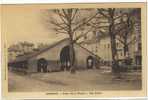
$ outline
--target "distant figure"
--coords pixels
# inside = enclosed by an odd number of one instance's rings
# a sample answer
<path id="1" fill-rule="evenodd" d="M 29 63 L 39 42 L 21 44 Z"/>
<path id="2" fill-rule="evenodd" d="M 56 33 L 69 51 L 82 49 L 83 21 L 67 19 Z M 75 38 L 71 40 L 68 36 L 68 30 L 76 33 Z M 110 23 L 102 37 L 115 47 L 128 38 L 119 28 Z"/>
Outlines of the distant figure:
<path id="1" fill-rule="evenodd" d="M 70 61 L 67 61 L 67 63 L 66 70 L 70 70 Z"/>
<path id="2" fill-rule="evenodd" d="M 89 59 L 88 62 L 88 66 L 91 66 L 92 64 L 92 59 Z"/>
<path id="3" fill-rule="evenodd" d="M 47 69 L 48 63 L 45 59 L 41 58 L 42 59 L 39 59 L 37 63 L 38 69 L 37 68 L 38 72 L 43 72 L 41 71 L 46 72 L 47 72 Z"/>
<path id="4" fill-rule="evenodd" d="M 87 68 L 90 69 L 88 68 L 93 68 L 93 57 L 89 56 L 87 59 Z"/>

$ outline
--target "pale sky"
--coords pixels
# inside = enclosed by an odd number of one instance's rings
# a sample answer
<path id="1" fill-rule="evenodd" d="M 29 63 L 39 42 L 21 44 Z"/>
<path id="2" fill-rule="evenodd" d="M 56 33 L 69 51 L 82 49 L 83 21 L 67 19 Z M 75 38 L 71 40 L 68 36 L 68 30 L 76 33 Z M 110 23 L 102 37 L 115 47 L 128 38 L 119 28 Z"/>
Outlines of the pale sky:
<path id="1" fill-rule="evenodd" d="M 5 34 L 6 34 L 6 38 L 8 46 L 12 44 L 17 43 L 19 41 L 27 41 L 35 43 L 41 42 L 45 43 L 49 43 L 49 44 L 59 40 L 65 37 L 62 33 L 62 35 L 60 34 L 58 35 L 53 32 L 53 31 L 46 28 L 43 23 L 43 16 L 44 16 L 40 9 L 34 9 L 28 8 L 25 6 L 14 6 L 11 5 L 3 7 L 2 10 L 2 33 Z"/>

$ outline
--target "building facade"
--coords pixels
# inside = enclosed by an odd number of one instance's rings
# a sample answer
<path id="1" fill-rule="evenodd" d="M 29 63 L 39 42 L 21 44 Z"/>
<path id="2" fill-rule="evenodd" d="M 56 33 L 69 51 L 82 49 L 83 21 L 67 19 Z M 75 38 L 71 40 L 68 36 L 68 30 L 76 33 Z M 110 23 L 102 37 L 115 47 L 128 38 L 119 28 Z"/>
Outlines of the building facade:
<path id="1" fill-rule="evenodd" d="M 108 36 L 106 37 L 105 37 L 96 42 L 97 41 L 90 43 L 91 42 L 87 43 L 87 42 L 80 44 L 98 56 L 104 61 L 108 62 L 112 62 L 112 57 L 111 46 L 110 37 Z M 128 46 L 128 51 L 125 57 L 124 52 L 123 45 L 120 41 L 116 40 L 117 54 L 117 56 L 120 61 L 121 58 L 121 60 L 126 58 L 127 57 L 133 58 L 132 59 L 133 64 L 140 65 L 141 65 L 142 61 L 141 56 L 141 41 L 140 37 L 139 39 L 140 35 L 136 34 L 136 41 L 132 43 L 129 45 Z"/>
<path id="2" fill-rule="evenodd" d="M 70 57 L 69 52 L 70 48 L 69 47 L 70 41 L 67 37 L 67 39 L 64 39 L 42 50 L 35 52 L 31 54 L 26 55 L 18 57 L 13 61 L 9 62 L 9 66 L 11 66 L 11 68 L 17 70 L 24 71 L 28 73 L 33 72 L 50 72 L 54 71 L 69 70 L 71 66 L 70 65 Z M 85 48 L 76 43 L 74 44 L 75 56 L 75 65 L 76 69 L 82 69 L 91 68 L 95 67 L 95 61 L 100 57 L 98 57 L 91 52 Z"/>

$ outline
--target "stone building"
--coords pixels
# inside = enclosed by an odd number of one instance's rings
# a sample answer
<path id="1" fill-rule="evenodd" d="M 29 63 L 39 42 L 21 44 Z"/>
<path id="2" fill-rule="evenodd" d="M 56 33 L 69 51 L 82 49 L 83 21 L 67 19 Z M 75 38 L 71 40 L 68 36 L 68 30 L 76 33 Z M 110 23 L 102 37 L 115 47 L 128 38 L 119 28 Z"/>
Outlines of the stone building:
<path id="1" fill-rule="evenodd" d="M 17 70 L 24 71 L 28 73 L 31 72 L 45 72 L 58 71 L 66 69 L 68 70 L 70 69 L 70 65 L 69 46 L 70 41 L 69 38 L 66 38 L 46 48 L 39 51 L 33 52 L 33 53 L 22 56 L 17 57 L 16 59 L 8 63 L 11 68 Z M 96 61 L 100 58 L 88 50 L 76 43 L 74 43 L 75 55 L 75 67 L 78 69 L 82 69 L 91 68 L 95 67 Z"/>
<path id="2" fill-rule="evenodd" d="M 107 35 L 107 37 L 105 37 L 101 39 L 97 42 L 96 41 L 91 43 L 90 42 L 88 43 L 84 43 L 80 45 L 82 45 L 86 48 L 91 51 L 102 59 L 103 61 L 110 62 L 112 61 L 112 57 L 111 48 L 110 39 Z M 124 59 L 124 53 L 122 44 L 121 44 L 118 40 L 116 44 L 117 48 L 118 59 Z"/>
<path id="3" fill-rule="evenodd" d="M 124 53 L 123 45 L 117 38 L 116 42 L 117 52 L 118 59 L 126 59 L 124 58 L 128 56 L 128 57 L 132 58 L 132 60 L 133 64 L 137 65 L 141 65 L 142 63 L 142 51 L 141 34 L 141 9 L 135 9 L 133 10 L 132 8 L 131 12 L 132 16 L 132 20 L 134 20 L 136 22 L 134 26 L 134 34 L 130 34 L 132 35 L 128 36 L 128 39 L 126 40 L 130 41 L 135 40 L 128 45 L 128 49 L 129 49 L 127 54 L 126 55 L 125 57 Z M 112 60 L 111 45 L 110 38 L 107 34 L 106 36 L 100 38 L 96 36 L 100 33 L 94 32 L 94 34 L 89 34 L 92 36 L 86 36 L 90 38 L 90 39 L 84 41 L 86 42 L 80 44 L 82 45 L 92 52 L 100 57 L 105 61 L 109 62 L 113 61 Z M 95 41 L 95 37 L 97 37 L 99 41 Z M 128 9 L 123 12 L 129 11 L 129 9 Z M 94 37 L 91 35 L 95 35 Z M 91 41 L 93 42 L 90 42 Z"/>
<path id="4" fill-rule="evenodd" d="M 105 36 L 107 37 L 102 38 L 98 41 L 94 41 L 93 39 L 93 42 L 90 42 L 90 39 L 89 42 L 86 42 L 80 44 L 83 46 L 92 52 L 96 55 L 100 57 L 102 60 L 110 63 L 112 60 L 111 45 L 110 41 L 110 37 L 109 36 Z M 129 50 L 126 56 L 130 56 L 128 57 L 132 58 L 133 64 L 140 65 L 141 65 L 142 60 L 141 56 L 142 58 L 141 53 L 141 39 L 138 39 L 142 36 L 136 33 L 136 42 L 132 43 L 128 46 L 129 48 Z M 119 60 L 125 59 L 123 47 L 123 44 L 119 42 L 121 41 L 116 40 L 117 51 L 117 55 Z"/>
<path id="5" fill-rule="evenodd" d="M 29 53 L 33 52 L 34 46 L 34 44 L 33 43 L 25 42 L 19 42 L 19 43 L 12 45 L 8 48 L 8 61 L 15 60 L 17 56 L 23 55 Z"/>

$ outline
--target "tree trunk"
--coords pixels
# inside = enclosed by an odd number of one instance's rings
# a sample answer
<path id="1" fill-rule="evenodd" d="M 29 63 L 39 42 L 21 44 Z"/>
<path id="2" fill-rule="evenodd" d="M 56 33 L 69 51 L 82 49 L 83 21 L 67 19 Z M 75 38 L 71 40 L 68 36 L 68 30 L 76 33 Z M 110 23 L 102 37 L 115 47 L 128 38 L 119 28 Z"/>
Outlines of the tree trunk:
<path id="1" fill-rule="evenodd" d="M 119 72 L 119 67 L 118 62 L 117 59 L 118 61 L 117 57 L 117 53 L 116 44 L 116 40 L 114 35 L 112 35 L 111 38 L 111 43 L 112 57 L 112 72 L 115 73 Z"/>
<path id="2" fill-rule="evenodd" d="M 128 45 L 126 44 L 124 44 L 124 56 L 125 58 L 128 51 Z"/>
<path id="3" fill-rule="evenodd" d="M 70 48 L 70 60 L 71 72 L 73 75 L 76 71 L 75 64 L 75 55 L 74 44 L 72 40 L 71 39 Z"/>
<path id="4" fill-rule="evenodd" d="M 128 33 L 127 31 L 124 37 L 124 48 L 123 46 L 124 52 L 124 56 L 125 58 L 128 50 L 127 39 L 127 37 Z"/>
<path id="5" fill-rule="evenodd" d="M 70 48 L 70 53 L 69 51 L 70 55 L 70 64 L 71 70 L 70 70 L 73 75 L 76 71 L 75 64 L 74 66 L 75 62 L 75 54 L 74 45 L 73 36 L 72 29 L 71 24 L 72 26 L 72 22 L 71 18 L 67 19 L 70 21 L 68 21 L 69 23 L 69 27 L 68 25 L 69 29 L 68 34 L 69 34 L 70 42 L 70 46 L 69 44 Z M 69 9 L 69 11 L 70 11 L 70 10 Z"/>
<path id="6" fill-rule="evenodd" d="M 110 18 L 108 19 L 110 23 L 109 28 L 109 32 L 111 44 L 112 58 L 112 72 L 114 73 L 118 73 L 119 72 L 119 68 L 118 59 L 117 60 L 118 56 L 117 58 L 118 54 L 117 56 L 116 42 L 116 34 L 114 34 L 115 29 L 114 20 L 114 11 L 116 10 L 112 9 L 109 9 Z"/>

